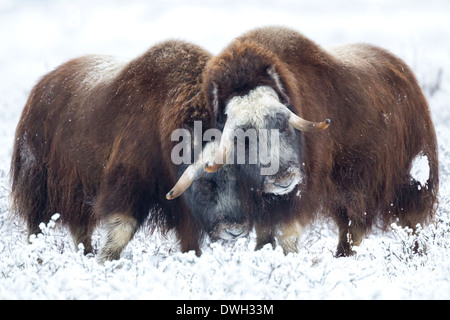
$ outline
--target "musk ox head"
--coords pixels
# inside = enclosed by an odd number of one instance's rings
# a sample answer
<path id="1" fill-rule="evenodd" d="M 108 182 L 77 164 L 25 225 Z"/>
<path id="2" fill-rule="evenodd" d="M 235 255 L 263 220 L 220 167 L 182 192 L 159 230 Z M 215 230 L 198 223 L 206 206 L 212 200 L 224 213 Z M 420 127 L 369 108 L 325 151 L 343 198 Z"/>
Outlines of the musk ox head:
<path id="1" fill-rule="evenodd" d="M 326 129 L 330 123 L 328 119 L 322 122 L 312 122 L 305 120 L 294 113 L 291 104 L 291 94 L 297 94 L 298 89 L 295 78 L 285 65 L 275 55 L 248 41 L 237 41 L 208 63 L 204 81 L 206 95 L 216 118 L 216 124 L 218 128 L 223 130 L 219 148 L 213 161 L 208 162 L 205 167 L 206 172 L 216 172 L 226 163 L 236 163 L 234 149 L 239 154 L 239 146 L 244 145 L 250 164 L 255 164 L 261 168 L 260 175 L 254 178 L 260 180 L 263 193 L 274 195 L 284 195 L 290 193 L 302 180 L 304 174 L 303 169 L 303 148 L 301 136 L 303 132 L 322 130 Z M 257 143 L 252 143 L 251 134 L 244 135 L 244 139 L 239 139 L 243 132 L 253 132 L 257 139 Z"/>
<path id="2" fill-rule="evenodd" d="M 218 142 L 210 142 L 205 145 L 198 160 L 193 164 L 189 165 L 183 173 L 174 187 L 166 196 L 169 201 L 182 195 L 185 202 L 195 218 L 200 223 L 205 231 L 213 241 L 220 239 L 229 240 L 233 240 L 242 237 L 247 236 L 251 228 L 248 217 L 249 210 L 254 210 L 249 207 L 257 202 L 248 199 L 250 189 L 245 184 L 237 179 L 238 174 L 237 167 L 233 166 L 224 166 L 222 170 L 211 174 L 204 171 L 204 166 L 207 161 L 212 161 L 219 145 Z"/>
<path id="3" fill-rule="evenodd" d="M 201 170 L 189 189 L 184 194 L 185 199 L 193 214 L 202 223 L 205 230 L 213 241 L 220 239 L 227 240 L 233 240 L 242 237 L 247 236 L 250 230 L 251 226 L 248 220 L 248 213 L 245 202 L 242 196 L 245 191 L 243 187 L 236 178 L 236 166 L 226 166 L 219 172 L 209 174 Z"/>
<path id="4" fill-rule="evenodd" d="M 263 183 L 261 187 L 264 193 L 282 195 L 291 192 L 302 180 L 303 173 L 302 166 L 302 145 L 297 130 L 302 131 L 324 130 L 329 124 L 329 120 L 319 123 L 309 122 L 297 116 L 285 105 L 281 102 L 275 90 L 269 86 L 258 86 L 243 96 L 235 96 L 228 101 L 224 112 L 227 116 L 219 148 L 214 161 L 208 162 L 205 168 L 207 172 L 214 172 L 221 168 L 223 164 L 229 162 L 231 158 L 238 158 L 237 164 L 244 164 L 245 162 L 239 162 L 239 150 L 245 150 L 245 155 L 249 163 L 259 165 Z M 236 149 L 237 156 L 230 156 Z"/>

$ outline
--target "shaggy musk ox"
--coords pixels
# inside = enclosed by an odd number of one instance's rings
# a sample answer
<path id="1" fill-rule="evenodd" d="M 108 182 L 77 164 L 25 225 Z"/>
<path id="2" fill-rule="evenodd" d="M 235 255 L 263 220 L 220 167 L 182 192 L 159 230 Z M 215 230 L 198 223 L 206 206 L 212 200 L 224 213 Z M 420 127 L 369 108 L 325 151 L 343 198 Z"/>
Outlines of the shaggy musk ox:
<path id="1" fill-rule="evenodd" d="M 53 213 L 60 212 L 62 224 L 68 226 L 76 246 L 83 242 L 86 252 L 92 252 L 91 234 L 100 221 L 105 222 L 106 239 L 99 255 L 99 261 L 118 259 L 121 252 L 148 216 L 152 227 L 158 226 L 164 232 L 175 229 L 182 251 L 195 250 L 199 254 L 199 243 L 205 232 L 212 237 L 229 239 L 244 235 L 248 229 L 239 194 L 244 192 L 234 178 L 236 168 L 228 166 L 223 173 L 213 176 L 204 172 L 202 165 L 175 165 L 171 158 L 171 151 L 177 142 L 171 139 L 173 130 L 182 128 L 193 131 L 194 121 L 202 121 L 203 131 L 211 127 L 212 119 L 202 91 L 202 71 L 211 55 L 199 47 L 180 41 L 167 41 L 153 47 L 141 56 L 127 64 L 119 64 L 109 57 L 99 56 L 87 56 L 69 61 L 42 78 L 32 91 L 17 126 L 11 169 L 13 210 L 26 220 L 29 234 L 40 233 L 39 224 L 48 221 Z M 216 142 L 206 144 L 199 159 L 212 159 Z M 178 182 L 175 189 L 166 197 L 166 192 L 174 186 L 185 169 L 190 177 L 189 185 L 183 178 Z M 178 196 L 192 183 L 191 187 L 183 196 L 171 201 L 167 200 Z"/>
<path id="2" fill-rule="evenodd" d="M 359 244 L 366 233 L 376 224 L 385 229 L 394 221 L 414 229 L 417 223 L 423 223 L 432 218 L 436 209 L 438 188 L 438 162 L 436 137 L 427 103 L 412 72 L 405 63 L 385 50 L 366 44 L 349 45 L 326 51 L 299 33 L 285 28 L 269 27 L 251 31 L 236 39 L 217 56 L 208 62 L 204 80 L 206 98 L 215 115 L 216 126 L 224 131 L 216 159 L 205 167 L 208 172 L 219 170 L 233 147 L 233 133 L 225 134 L 238 128 L 279 129 L 279 171 L 273 175 L 263 176 L 249 164 L 241 175 L 247 174 L 257 187 L 255 191 L 263 198 L 261 211 L 253 215 L 257 233 L 257 249 L 267 243 L 275 244 L 276 236 L 286 252 L 295 251 L 300 228 L 319 214 L 331 215 L 340 230 L 336 256 L 352 255 L 352 246 Z"/>

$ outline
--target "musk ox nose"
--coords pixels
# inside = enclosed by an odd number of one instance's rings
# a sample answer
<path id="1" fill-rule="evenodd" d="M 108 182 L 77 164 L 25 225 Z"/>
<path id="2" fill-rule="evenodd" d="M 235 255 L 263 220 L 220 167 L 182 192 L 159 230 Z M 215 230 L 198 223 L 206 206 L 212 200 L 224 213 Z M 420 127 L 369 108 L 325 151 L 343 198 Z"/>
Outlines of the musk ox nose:
<path id="1" fill-rule="evenodd" d="M 282 195 L 290 193 L 298 184 L 302 182 L 302 175 L 299 170 L 300 169 L 294 168 L 290 168 L 288 172 L 280 176 L 270 177 L 267 178 L 264 183 L 264 193 L 269 193 L 278 195 Z"/>
<path id="2" fill-rule="evenodd" d="M 228 226 L 224 228 L 222 228 L 217 237 L 223 240 L 235 240 L 239 238 L 244 237 L 248 235 L 249 231 L 248 227 L 245 225 L 235 225 L 231 226 Z"/>
<path id="3" fill-rule="evenodd" d="M 230 236 L 234 238 L 238 238 L 245 234 L 245 230 L 246 232 L 245 228 L 227 228 L 229 229 L 225 229 L 225 233 L 226 231 Z"/>

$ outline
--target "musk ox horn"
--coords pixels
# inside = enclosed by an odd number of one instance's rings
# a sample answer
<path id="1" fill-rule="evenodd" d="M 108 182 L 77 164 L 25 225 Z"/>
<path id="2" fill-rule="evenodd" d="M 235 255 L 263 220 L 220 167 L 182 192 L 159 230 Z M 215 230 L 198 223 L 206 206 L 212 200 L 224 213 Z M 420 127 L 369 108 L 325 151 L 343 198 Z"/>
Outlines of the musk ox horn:
<path id="1" fill-rule="evenodd" d="M 197 164 L 190 164 L 184 172 L 171 191 L 166 194 L 166 199 L 168 200 L 172 200 L 178 197 L 186 190 L 190 187 L 193 182 L 197 172 L 200 170 L 202 170 L 202 166 Z"/>
<path id="2" fill-rule="evenodd" d="M 215 172 L 222 168 L 225 164 L 229 156 L 233 149 L 233 145 L 234 139 L 232 139 L 232 136 L 223 136 L 221 140 L 221 143 L 218 151 L 215 158 L 212 162 L 210 161 L 206 162 L 204 168 L 205 171 L 209 173 Z"/>
<path id="3" fill-rule="evenodd" d="M 198 175 L 203 172 L 204 164 L 210 161 L 215 161 L 215 159 L 218 159 L 219 149 L 220 147 L 224 150 L 229 150 L 230 148 L 226 147 L 222 147 L 222 140 L 224 144 L 228 138 L 224 139 L 221 139 L 221 144 L 215 140 L 210 142 L 205 145 L 196 162 L 188 166 L 171 191 L 166 194 L 166 200 L 172 200 L 178 197 L 189 188 Z M 219 170 L 222 166 L 213 171 Z"/>
<path id="4" fill-rule="evenodd" d="M 327 119 L 321 122 L 312 122 L 305 120 L 302 118 L 298 116 L 291 111 L 289 111 L 290 115 L 289 119 L 289 123 L 296 129 L 303 132 L 318 131 L 323 130 L 329 127 L 331 120 Z"/>
<path id="5" fill-rule="evenodd" d="M 213 161 L 208 161 L 205 163 L 204 170 L 209 173 L 215 172 L 222 168 L 225 164 L 233 149 L 234 145 L 234 137 L 233 132 L 234 134 L 233 125 L 234 127 L 233 121 L 229 118 L 226 122 L 220 142 L 219 146 L 216 153 Z"/>

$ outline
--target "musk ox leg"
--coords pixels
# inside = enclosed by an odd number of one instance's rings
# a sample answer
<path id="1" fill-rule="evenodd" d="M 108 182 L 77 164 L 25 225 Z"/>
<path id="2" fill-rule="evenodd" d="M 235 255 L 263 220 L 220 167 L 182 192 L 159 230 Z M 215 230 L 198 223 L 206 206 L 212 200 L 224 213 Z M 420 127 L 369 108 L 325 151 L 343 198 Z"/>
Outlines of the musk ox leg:
<path id="1" fill-rule="evenodd" d="M 28 168 L 22 172 L 20 172 L 20 177 L 14 177 L 14 181 L 12 191 L 13 205 L 14 211 L 26 221 L 28 234 L 28 240 L 32 234 L 33 235 L 41 233 L 41 230 L 39 226 L 42 222 L 48 223 L 51 217 L 51 215 L 47 209 L 47 195 L 46 172 L 45 168 L 38 166 L 32 168 Z"/>
<path id="2" fill-rule="evenodd" d="M 265 246 L 267 244 L 271 244 L 273 249 L 275 249 L 276 245 L 275 237 L 274 236 L 274 232 L 273 228 L 261 226 L 262 225 L 256 225 L 255 228 L 257 237 L 256 241 L 257 241 L 255 248 L 255 251 L 259 250 Z"/>
<path id="3" fill-rule="evenodd" d="M 388 221 L 392 221 L 394 217 L 397 224 L 403 228 L 407 227 L 413 230 L 413 234 L 417 234 L 417 226 L 426 224 L 433 218 L 437 205 L 437 200 L 436 196 L 437 190 L 434 190 L 431 186 L 423 185 L 419 182 L 408 178 L 407 183 L 404 184 L 390 205 L 388 212 L 392 216 L 391 219 L 385 219 Z M 420 245 L 417 241 L 412 251 L 418 254 Z"/>
<path id="4" fill-rule="evenodd" d="M 180 249 L 183 253 L 191 251 L 195 251 L 196 256 L 200 257 L 202 253 L 200 249 L 199 240 L 201 237 L 201 233 L 198 229 L 196 225 L 194 225 L 192 220 L 188 219 L 183 221 L 187 223 L 182 223 L 176 227 L 176 228 L 178 234 L 178 238 L 180 242 Z"/>
<path id="5" fill-rule="evenodd" d="M 355 246 L 359 246 L 361 242 L 367 231 L 366 224 L 363 220 L 357 219 L 350 220 L 348 216 L 346 208 L 338 209 L 335 219 L 339 229 L 339 240 L 336 253 L 336 257 L 345 257 L 350 256 L 354 254 L 353 247 Z"/>
<path id="6" fill-rule="evenodd" d="M 436 201 L 436 197 L 433 193 L 433 191 L 423 186 L 418 182 L 412 181 L 410 185 L 405 185 L 392 203 L 390 209 L 398 219 L 398 224 L 403 227 L 408 227 L 414 230 L 416 229 L 417 224 L 422 224 L 430 220 L 434 214 Z"/>
<path id="7" fill-rule="evenodd" d="M 106 237 L 106 241 L 100 252 L 98 259 L 100 263 L 104 263 L 105 261 L 116 260 L 120 259 L 120 255 L 122 251 L 130 241 L 134 235 L 137 229 L 138 225 L 137 220 L 130 215 L 119 213 L 115 213 L 110 215 L 106 218 L 105 225 L 106 230 L 107 234 Z"/>
<path id="8" fill-rule="evenodd" d="M 50 219 L 51 215 L 47 209 L 47 169 L 30 146 L 24 141 L 17 139 L 14 148 L 11 166 L 11 173 L 12 187 L 11 191 L 12 207 L 12 211 L 26 222 L 29 240 L 31 235 L 41 233 L 39 226 L 42 222 L 47 223 Z"/>
<path id="9" fill-rule="evenodd" d="M 93 253 L 92 240 L 91 242 L 92 235 L 94 230 L 97 225 L 97 220 L 93 214 L 91 205 L 86 204 L 85 201 L 74 201 L 70 208 L 71 212 L 67 212 L 66 218 L 67 216 L 66 222 L 68 225 L 76 250 L 78 250 L 80 244 L 83 244 L 84 248 L 84 253 L 85 255 Z"/>
<path id="10" fill-rule="evenodd" d="M 198 243 L 198 241 L 195 241 L 191 243 L 186 241 L 187 240 L 182 239 L 180 242 L 180 248 L 181 252 L 185 253 L 191 251 L 195 251 L 196 256 L 199 257 L 201 256 L 202 252 Z"/>
<path id="11" fill-rule="evenodd" d="M 267 244 L 271 244 L 274 249 L 277 242 L 282 247 L 284 254 L 293 253 L 298 253 L 299 240 L 303 230 L 301 224 L 296 221 L 290 222 L 292 223 L 277 226 L 275 231 L 273 228 L 261 226 L 256 226 L 255 228 L 257 236 L 257 241 L 256 246 L 254 251 L 259 250 Z"/>
<path id="12" fill-rule="evenodd" d="M 293 253 L 297 253 L 301 234 L 302 234 L 303 228 L 296 220 L 291 223 L 277 227 L 276 233 L 276 237 L 278 242 L 283 249 L 284 254 Z"/>
<path id="13" fill-rule="evenodd" d="M 336 257 L 345 257 L 350 256 L 354 254 L 353 247 L 355 246 L 359 246 L 366 232 L 364 228 L 352 227 L 354 228 L 339 228 L 339 241 L 336 253 Z"/>
<path id="14" fill-rule="evenodd" d="M 91 228 L 84 226 L 75 226 L 73 227 L 71 226 L 69 227 L 73 240 L 76 250 L 80 246 L 78 245 L 83 244 L 84 248 L 84 254 L 86 255 L 92 253 L 93 253 L 92 240 L 92 238 L 91 240 L 93 230 Z"/>

